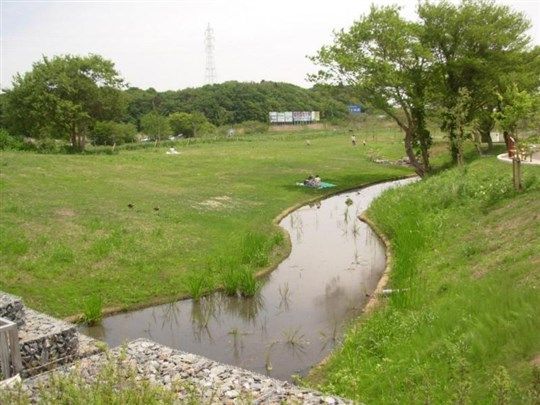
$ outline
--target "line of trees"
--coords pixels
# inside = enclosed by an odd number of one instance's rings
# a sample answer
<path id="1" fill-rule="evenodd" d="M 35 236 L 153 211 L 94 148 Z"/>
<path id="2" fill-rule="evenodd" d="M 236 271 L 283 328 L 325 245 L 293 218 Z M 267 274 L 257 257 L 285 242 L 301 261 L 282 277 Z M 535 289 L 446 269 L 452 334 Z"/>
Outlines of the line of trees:
<path id="1" fill-rule="evenodd" d="M 514 95 L 524 91 L 537 101 L 540 81 L 540 47 L 531 47 L 531 39 L 525 34 L 531 24 L 523 14 L 489 0 L 464 0 L 458 4 L 447 1 L 434 2 L 426 1 L 420 2 L 417 8 L 418 18 L 413 21 L 403 18 L 397 6 L 378 7 L 372 6 L 370 12 L 354 23 L 350 29 L 336 33 L 334 43 L 324 47 L 312 58 L 322 69 L 310 78 L 317 83 L 344 84 L 353 88 L 361 100 L 391 117 L 404 132 L 405 150 L 418 175 L 423 176 L 431 171 L 430 156 L 432 138 L 427 126 L 427 119 L 438 121 L 447 135 L 453 160 L 459 163 L 463 161 L 463 143 L 466 138 L 491 143 L 490 133 L 506 102 L 512 104 Z M 533 102 L 522 112 L 520 119 L 533 112 L 538 103 Z"/>
<path id="2" fill-rule="evenodd" d="M 19 138 L 46 139 L 68 139 L 75 151 L 83 151 L 89 137 L 93 144 L 110 145 L 135 141 L 137 133 L 142 132 L 152 139 L 159 140 L 174 135 L 193 136 L 212 131 L 218 126 L 258 121 L 267 123 L 269 111 L 298 110 L 317 110 L 330 118 L 344 118 L 347 114 L 348 96 L 345 89 L 330 89 L 326 86 L 316 86 L 309 90 L 291 84 L 270 82 L 250 83 L 230 82 L 176 91 L 157 92 L 153 89 L 128 88 L 111 61 L 105 59 L 98 55 L 81 56 L 63 55 L 43 59 L 33 64 L 32 70 L 24 74 L 17 74 L 13 79 L 13 87 L 0 96 L 0 127 L 7 128 L 10 134 Z"/>

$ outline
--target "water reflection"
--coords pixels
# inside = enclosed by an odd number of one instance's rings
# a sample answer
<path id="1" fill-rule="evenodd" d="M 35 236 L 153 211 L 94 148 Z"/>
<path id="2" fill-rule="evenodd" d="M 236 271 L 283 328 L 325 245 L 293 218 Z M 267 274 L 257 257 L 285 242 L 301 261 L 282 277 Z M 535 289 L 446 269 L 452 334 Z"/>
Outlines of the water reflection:
<path id="1" fill-rule="evenodd" d="M 189 352 L 197 353 L 218 361 L 243 367 L 279 378 L 289 379 L 292 374 L 305 374 L 311 366 L 326 356 L 338 342 L 348 321 L 359 314 L 376 285 L 385 266 L 385 255 L 382 245 L 367 225 L 357 220 L 357 216 L 365 209 L 373 198 L 391 185 L 383 184 L 364 189 L 357 193 L 345 193 L 296 210 L 281 221 L 280 225 L 291 234 L 292 253 L 277 269 L 266 278 L 258 294 L 251 298 L 231 297 L 219 292 L 202 298 L 198 301 L 186 300 L 108 317 L 99 326 L 83 327 L 82 331 L 115 346 L 138 337 L 148 337 L 160 343 Z"/>

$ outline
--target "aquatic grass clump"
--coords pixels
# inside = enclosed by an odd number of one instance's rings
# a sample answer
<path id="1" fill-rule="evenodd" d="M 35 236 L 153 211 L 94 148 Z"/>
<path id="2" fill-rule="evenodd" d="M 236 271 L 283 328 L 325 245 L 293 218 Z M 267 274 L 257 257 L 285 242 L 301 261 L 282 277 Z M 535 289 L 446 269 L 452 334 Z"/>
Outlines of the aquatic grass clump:
<path id="1" fill-rule="evenodd" d="M 247 297 L 252 297 L 258 292 L 261 287 L 261 282 L 257 280 L 252 272 L 246 267 L 242 267 L 240 270 L 240 274 L 239 278 L 240 282 L 238 288 L 241 295 Z"/>
<path id="2" fill-rule="evenodd" d="M 226 294 L 232 296 L 236 295 L 238 291 L 240 283 L 240 272 L 235 268 L 230 268 L 222 273 L 222 283 Z"/>
<path id="3" fill-rule="evenodd" d="M 240 265 L 240 266 L 228 268 L 222 275 L 222 283 L 226 294 L 231 296 L 240 295 L 247 297 L 252 297 L 257 293 L 261 286 L 261 282 L 257 280 L 251 270 L 246 265 Z"/>
<path id="4" fill-rule="evenodd" d="M 184 284 L 190 295 L 194 300 L 199 300 L 203 294 L 207 286 L 207 281 L 204 273 L 192 273 L 186 277 Z"/>
<path id="5" fill-rule="evenodd" d="M 253 297 L 261 287 L 261 283 L 257 281 L 254 275 L 254 268 L 262 267 L 268 265 L 270 260 L 269 256 L 275 246 L 283 245 L 284 237 L 283 233 L 279 231 L 274 233 L 270 237 L 258 232 L 250 231 L 241 237 L 238 243 L 240 247 L 238 255 L 232 254 L 228 251 L 218 255 L 211 262 L 209 266 L 214 273 L 221 274 L 221 283 L 226 294 L 232 296 L 239 294 L 246 297 Z"/>
<path id="6" fill-rule="evenodd" d="M 83 321 L 89 325 L 94 325 L 100 322 L 103 316 L 103 302 L 102 298 L 98 295 L 93 295 L 85 302 L 83 312 Z"/>
<path id="7" fill-rule="evenodd" d="M 255 266 L 260 267 L 267 265 L 269 260 L 268 257 L 269 245 L 267 237 L 264 234 L 250 231 L 244 235 L 241 241 L 240 259 L 243 264 L 251 264 Z"/>

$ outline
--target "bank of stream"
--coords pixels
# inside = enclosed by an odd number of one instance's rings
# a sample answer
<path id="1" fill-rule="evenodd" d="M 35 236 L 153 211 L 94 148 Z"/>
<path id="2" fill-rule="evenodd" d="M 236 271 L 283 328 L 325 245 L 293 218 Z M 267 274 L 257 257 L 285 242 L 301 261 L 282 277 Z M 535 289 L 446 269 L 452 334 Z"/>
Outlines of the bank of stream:
<path id="1" fill-rule="evenodd" d="M 263 279 L 263 286 L 254 298 L 234 298 L 218 292 L 194 301 L 189 299 L 130 312 L 109 316 L 96 326 L 81 326 L 81 332 L 116 346 L 125 341 L 143 337 L 171 347 L 205 356 L 213 360 L 234 365 L 289 381 L 293 374 L 304 375 L 330 352 L 339 340 L 348 321 L 359 315 L 377 284 L 385 268 L 385 249 L 370 227 L 357 218 L 381 192 L 391 187 L 413 181 L 406 179 L 379 184 L 333 196 L 319 202 L 301 207 L 283 218 L 279 225 L 289 232 L 292 245 L 291 254 L 270 274 Z"/>

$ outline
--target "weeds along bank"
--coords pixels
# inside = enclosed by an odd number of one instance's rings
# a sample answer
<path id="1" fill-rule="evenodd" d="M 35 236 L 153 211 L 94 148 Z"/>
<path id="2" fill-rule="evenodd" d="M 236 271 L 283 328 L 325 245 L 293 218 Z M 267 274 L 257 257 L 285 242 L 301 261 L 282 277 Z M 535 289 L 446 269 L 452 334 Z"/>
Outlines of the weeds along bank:
<path id="1" fill-rule="evenodd" d="M 464 167 L 446 171 L 419 183 L 387 192 L 370 207 L 368 215 L 390 239 L 394 254 L 394 262 L 390 275 L 389 288 L 401 290 L 384 299 L 381 308 L 369 317 L 352 325 L 341 348 L 312 378 L 311 383 L 336 394 L 370 403 L 537 403 L 540 393 L 540 319 L 537 312 L 540 307 L 540 169 L 531 167 L 525 169 L 526 191 L 516 195 L 512 189 L 511 167 L 491 158 L 482 158 Z"/>
<path id="2" fill-rule="evenodd" d="M 0 289 L 23 297 L 29 306 L 60 317 L 86 312 L 90 319 L 100 318 L 101 308 L 132 308 L 189 295 L 196 297 L 220 285 L 231 291 L 238 288 L 244 294 L 251 294 L 258 287 L 251 274 L 279 261 L 287 249 L 279 229 L 272 220 L 286 208 L 323 195 L 322 191 L 295 186 L 296 182 L 316 173 L 342 189 L 409 174 L 410 168 L 376 164 L 371 161 L 372 156 L 394 160 L 402 157 L 402 143 L 392 134 L 368 142 L 366 147 L 352 148 L 348 133 L 311 133 L 310 146 L 306 145 L 307 133 L 300 136 L 281 134 L 270 137 L 255 137 L 241 141 L 185 142 L 175 156 L 166 155 L 166 146 L 133 151 L 123 150 L 114 155 L 64 155 L 5 151 L 1 156 L 0 254 Z"/>

